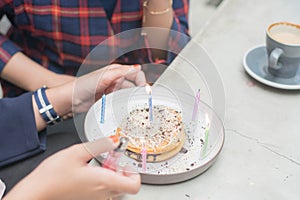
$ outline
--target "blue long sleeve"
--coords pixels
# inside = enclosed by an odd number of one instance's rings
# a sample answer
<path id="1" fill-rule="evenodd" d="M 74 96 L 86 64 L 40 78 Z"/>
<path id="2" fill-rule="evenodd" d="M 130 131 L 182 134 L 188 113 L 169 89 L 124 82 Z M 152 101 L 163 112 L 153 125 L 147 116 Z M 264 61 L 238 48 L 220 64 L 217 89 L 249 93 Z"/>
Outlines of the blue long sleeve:
<path id="1" fill-rule="evenodd" d="M 46 131 L 38 133 L 36 128 L 32 104 L 32 98 L 31 93 L 27 93 L 15 98 L 8 98 L 0 99 L 0 167 L 17 161 L 23 159 L 27 158 L 41 152 L 45 150 L 46 146 Z"/>

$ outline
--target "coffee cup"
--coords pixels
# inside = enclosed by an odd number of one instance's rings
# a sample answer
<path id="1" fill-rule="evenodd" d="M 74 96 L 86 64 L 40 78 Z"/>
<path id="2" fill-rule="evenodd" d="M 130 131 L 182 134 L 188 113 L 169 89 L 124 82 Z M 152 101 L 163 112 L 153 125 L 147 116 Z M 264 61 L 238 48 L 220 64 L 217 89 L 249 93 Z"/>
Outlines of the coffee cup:
<path id="1" fill-rule="evenodd" d="M 273 76 L 283 78 L 290 78 L 294 77 L 299 69 L 300 63 L 300 25 L 288 22 L 279 22 L 271 24 L 267 29 L 266 34 L 266 47 L 268 55 L 268 70 Z"/>

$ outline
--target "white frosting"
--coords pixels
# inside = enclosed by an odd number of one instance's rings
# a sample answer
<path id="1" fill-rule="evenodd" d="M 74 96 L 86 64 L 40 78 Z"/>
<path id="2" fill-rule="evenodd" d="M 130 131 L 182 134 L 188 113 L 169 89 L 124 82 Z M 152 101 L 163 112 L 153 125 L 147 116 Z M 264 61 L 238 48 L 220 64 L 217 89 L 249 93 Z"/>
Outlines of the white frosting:
<path id="1" fill-rule="evenodd" d="M 180 112 L 170 108 L 163 105 L 158 105 L 153 107 L 153 122 L 150 122 L 148 108 L 141 108 L 131 111 L 128 117 L 122 121 L 121 128 L 123 134 L 130 138 L 129 146 L 141 149 L 144 144 L 147 149 L 153 149 L 155 153 L 155 151 L 160 148 L 169 146 L 169 145 L 178 143 L 178 139 L 179 139 L 183 130 L 183 126 L 181 114 Z"/>

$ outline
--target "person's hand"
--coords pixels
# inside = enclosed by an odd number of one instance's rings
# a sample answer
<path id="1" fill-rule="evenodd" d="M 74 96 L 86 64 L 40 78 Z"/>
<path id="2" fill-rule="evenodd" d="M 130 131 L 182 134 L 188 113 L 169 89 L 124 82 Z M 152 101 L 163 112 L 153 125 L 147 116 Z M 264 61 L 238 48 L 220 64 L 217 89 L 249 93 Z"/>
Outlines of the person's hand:
<path id="1" fill-rule="evenodd" d="M 139 86 L 144 86 L 146 83 L 145 73 L 141 70 L 141 65 L 125 65 L 113 64 L 80 77 L 76 80 L 76 84 L 74 89 L 73 100 L 74 109 L 76 109 L 76 112 L 83 112 L 87 110 L 91 106 L 93 102 L 101 97 L 103 93 L 109 93 L 118 89 Z M 73 76 L 57 74 L 56 77 L 59 80 L 55 81 L 56 85 L 60 85 L 65 89 L 65 83 L 70 82 L 71 85 L 75 79 Z M 71 118 L 74 114 L 70 111 L 69 113 L 62 115 L 63 119 Z"/>
<path id="2" fill-rule="evenodd" d="M 144 86 L 146 83 L 145 75 L 141 70 L 141 65 L 125 65 L 113 64 L 82 76 L 77 78 L 73 81 L 66 83 L 57 87 L 47 89 L 46 92 L 48 98 L 54 109 L 59 116 L 71 116 L 72 112 L 80 113 L 81 112 L 86 112 L 93 104 L 96 101 L 105 93 L 106 94 L 120 88 L 128 87 L 137 85 L 140 86 Z M 41 117 L 33 96 L 32 98 L 35 118 L 37 130 L 41 130 L 45 128 L 46 124 L 42 117 Z M 132 85 L 127 83 L 129 81 L 135 84 Z"/>
<path id="3" fill-rule="evenodd" d="M 146 83 L 145 75 L 141 70 L 141 65 L 124 65 L 114 64 L 85 75 L 77 79 L 74 86 L 73 99 L 73 111 L 78 112 L 83 112 L 87 111 L 90 107 L 96 100 L 100 99 L 103 94 L 107 94 L 118 89 L 123 88 L 138 86 L 144 86 Z"/>
<path id="4" fill-rule="evenodd" d="M 113 149 L 118 145 L 108 138 L 102 138 L 102 139 L 89 143 L 75 145 L 59 152 L 48 158 L 44 161 L 30 174 L 20 182 L 5 196 L 3 200 L 29 199 L 32 200 L 94 200 L 108 199 L 110 197 L 119 195 L 123 193 L 136 194 L 139 190 L 141 183 L 139 174 L 135 174 L 126 172 L 115 172 L 105 168 L 88 165 L 88 161 L 92 159 L 95 156 Z"/>
<path id="5" fill-rule="evenodd" d="M 143 71 L 139 71 L 136 73 L 129 73 L 124 77 L 118 80 L 117 87 L 115 89 L 135 87 L 136 86 L 145 86 L 146 84 L 146 77 L 144 72 Z M 139 65 L 134 65 L 134 67 L 141 69 L 141 66 Z"/>

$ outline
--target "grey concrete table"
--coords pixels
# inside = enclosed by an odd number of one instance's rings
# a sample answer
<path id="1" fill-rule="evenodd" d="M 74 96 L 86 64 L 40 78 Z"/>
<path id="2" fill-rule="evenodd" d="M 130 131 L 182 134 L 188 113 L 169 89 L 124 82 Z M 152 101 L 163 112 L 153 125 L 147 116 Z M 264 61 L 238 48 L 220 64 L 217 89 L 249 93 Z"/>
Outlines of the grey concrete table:
<path id="1" fill-rule="evenodd" d="M 242 61 L 245 52 L 253 46 L 264 43 L 266 27 L 272 22 L 281 21 L 289 21 L 300 23 L 300 0 L 225 0 L 213 18 L 202 31 L 194 37 L 194 41 L 204 47 L 216 65 L 223 81 L 226 97 L 226 114 L 224 122 L 226 133 L 225 145 L 218 159 L 210 169 L 201 175 L 191 180 L 178 184 L 162 186 L 143 185 L 139 194 L 134 196 L 128 195 L 120 199 L 141 200 L 152 199 L 159 200 L 174 199 L 191 199 L 195 200 L 204 199 L 216 200 L 223 199 L 287 199 L 292 200 L 300 199 L 300 112 L 300 91 L 285 91 L 262 85 L 247 75 L 243 68 Z M 192 59 L 198 55 L 193 55 L 193 47 L 187 46 L 184 52 Z M 186 68 L 176 66 L 176 61 L 173 67 L 188 75 Z"/>

